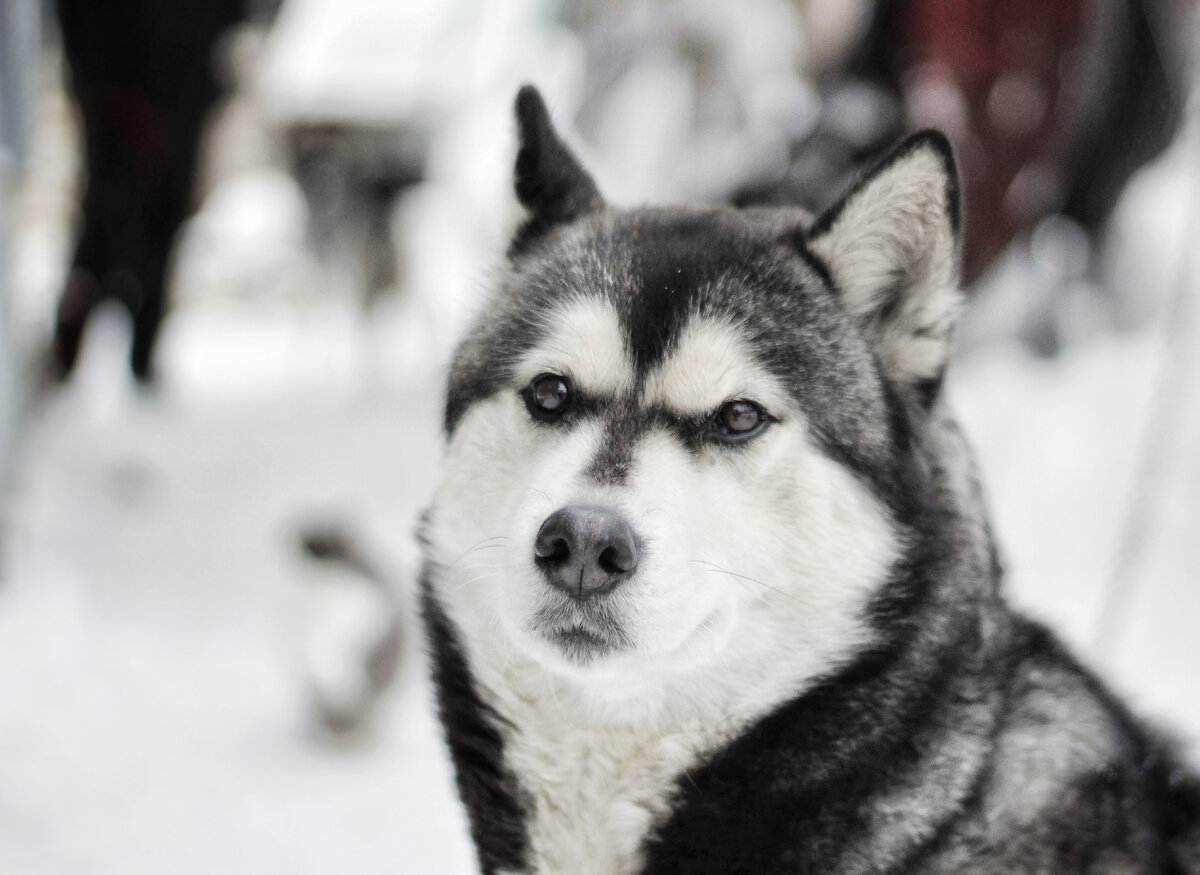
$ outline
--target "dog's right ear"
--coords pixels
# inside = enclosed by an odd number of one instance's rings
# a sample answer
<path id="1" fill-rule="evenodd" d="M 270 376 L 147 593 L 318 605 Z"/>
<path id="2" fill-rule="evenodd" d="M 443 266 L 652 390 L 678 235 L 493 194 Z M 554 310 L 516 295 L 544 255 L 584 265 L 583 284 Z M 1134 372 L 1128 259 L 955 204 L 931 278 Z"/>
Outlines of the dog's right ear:
<path id="1" fill-rule="evenodd" d="M 515 166 L 515 189 L 518 199 L 528 212 L 527 220 L 517 233 L 509 253 L 518 252 L 547 230 L 603 208 L 604 201 L 592 178 L 580 164 L 556 132 L 540 92 L 533 85 L 524 85 L 518 93 L 515 105 L 519 142 Z"/>
<path id="2" fill-rule="evenodd" d="M 875 347 L 886 374 L 898 386 L 914 389 L 927 407 L 936 399 L 950 350 L 951 336 L 962 300 L 958 282 L 959 198 L 957 175 L 950 143 L 938 132 L 926 131 L 911 136 L 865 176 L 836 207 L 831 208 L 809 231 L 808 248 L 825 262 L 849 312 L 858 320 Z"/>

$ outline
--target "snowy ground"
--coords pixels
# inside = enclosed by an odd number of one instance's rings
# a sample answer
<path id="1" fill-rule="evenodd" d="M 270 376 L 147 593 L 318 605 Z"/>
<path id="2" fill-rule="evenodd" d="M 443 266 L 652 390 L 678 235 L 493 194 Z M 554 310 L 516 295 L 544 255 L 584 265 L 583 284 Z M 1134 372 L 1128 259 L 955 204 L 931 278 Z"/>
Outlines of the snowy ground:
<path id="1" fill-rule="evenodd" d="M 171 318 L 163 342 L 162 387 L 150 396 L 135 393 L 123 376 L 124 325 L 109 317 L 94 326 L 77 379 L 31 411 L 16 494 L 6 511 L 0 586 L 0 873 L 23 875 L 62 873 L 467 873 L 474 864 L 433 719 L 416 634 L 410 635 L 403 676 L 371 736 L 355 747 L 329 745 L 313 733 L 295 654 L 300 570 L 294 540 L 301 522 L 331 515 L 350 521 L 410 593 L 415 559 L 411 527 L 437 476 L 440 374 L 432 363 L 414 369 L 404 351 L 430 330 L 419 307 L 400 307 L 368 326 L 349 297 L 296 301 L 267 297 L 187 301 Z M 1017 601 L 1053 622 L 1147 714 L 1170 725 L 1200 752 L 1200 585 L 1200 364 L 1189 348 L 1171 351 L 1169 336 L 1199 337 L 1200 272 L 1193 260 L 1179 310 L 1166 306 L 1180 252 L 1200 248 L 1195 229 L 1183 237 L 1194 167 L 1182 146 L 1140 181 L 1124 209 L 1117 266 L 1147 286 L 1152 317 L 1124 333 L 1087 332 L 1055 360 L 1037 360 L 1004 340 L 976 344 L 964 355 L 950 388 L 979 454 Z M 35 200 L 15 241 L 28 301 L 18 303 L 18 325 L 41 331 L 63 253 L 62 209 Z M 1135 550 L 1120 546 L 1133 524 Z"/>
<path id="2" fill-rule="evenodd" d="M 88 407 L 85 380 L 47 408 L 33 426 L 0 610 L 0 691 L 0 870 L 6 873 L 179 872 L 470 872 L 471 858 L 437 737 L 413 635 L 404 675 L 373 737 L 361 748 L 344 749 L 321 742 L 311 729 L 296 659 L 295 618 L 301 576 L 295 556 L 294 527 L 311 516 L 343 512 L 379 543 L 399 574 L 410 572 L 409 534 L 414 513 L 431 487 L 436 452 L 434 396 L 430 390 L 367 398 L 318 391 L 236 404 L 122 396 L 106 411 Z"/>

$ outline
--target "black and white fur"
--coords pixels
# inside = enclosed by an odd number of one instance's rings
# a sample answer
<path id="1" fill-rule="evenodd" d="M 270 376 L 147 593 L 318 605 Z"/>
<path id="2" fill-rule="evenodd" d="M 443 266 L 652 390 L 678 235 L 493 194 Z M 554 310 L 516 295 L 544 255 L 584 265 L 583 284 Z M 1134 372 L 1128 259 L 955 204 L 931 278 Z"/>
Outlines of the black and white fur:
<path id="1" fill-rule="evenodd" d="M 559 137 L 535 89 L 518 95 L 517 195 L 529 214 L 510 247 L 508 270 L 454 360 L 447 392 L 445 473 L 425 521 L 424 606 L 443 721 L 484 873 L 1200 872 L 1197 781 L 1045 630 L 1013 613 L 1000 597 L 998 564 L 968 454 L 939 392 L 957 309 L 958 192 L 951 150 L 938 133 L 916 134 L 864 177 L 841 203 L 817 219 L 792 209 L 611 208 Z M 636 558 L 592 597 L 552 583 L 541 542 L 549 518 L 563 508 L 595 509 L 627 527 Z M 537 406 L 533 388 L 544 374 L 563 383 L 569 402 L 550 416 Z M 761 423 L 745 438 L 722 429 L 731 401 L 763 412 Z"/>

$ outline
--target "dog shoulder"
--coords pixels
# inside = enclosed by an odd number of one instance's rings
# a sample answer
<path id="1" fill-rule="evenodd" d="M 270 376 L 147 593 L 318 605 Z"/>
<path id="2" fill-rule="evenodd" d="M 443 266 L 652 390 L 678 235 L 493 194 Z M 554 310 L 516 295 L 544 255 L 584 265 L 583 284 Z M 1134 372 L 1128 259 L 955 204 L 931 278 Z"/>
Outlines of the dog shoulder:
<path id="1" fill-rule="evenodd" d="M 1199 819 L 1194 798 L 1191 814 L 1180 810 L 1188 790 L 1196 797 L 1196 778 L 1181 771 L 1171 747 L 1149 733 L 1110 690 L 1075 659 L 1053 634 L 1037 624 L 1019 618 L 1004 717 L 996 736 L 994 753 L 976 800 L 928 862 L 928 872 L 987 872 L 1042 871 L 1177 872 L 1172 830 L 1164 825 L 1182 818 Z M 1173 830 L 1185 834 L 1190 825 L 1181 821 Z"/>

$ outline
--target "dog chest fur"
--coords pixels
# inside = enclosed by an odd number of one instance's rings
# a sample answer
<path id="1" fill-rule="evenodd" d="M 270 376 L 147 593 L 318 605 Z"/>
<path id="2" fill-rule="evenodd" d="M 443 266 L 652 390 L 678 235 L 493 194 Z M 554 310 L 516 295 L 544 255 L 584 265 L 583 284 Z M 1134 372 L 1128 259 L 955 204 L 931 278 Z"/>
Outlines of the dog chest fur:
<path id="1" fill-rule="evenodd" d="M 529 701 L 515 707 L 514 723 L 523 729 L 506 733 L 506 759 L 527 795 L 530 860 L 529 872 L 587 875 L 616 875 L 640 870 L 642 846 L 652 826 L 668 813 L 676 780 L 716 743 L 718 734 L 712 726 L 691 726 L 659 734 L 652 726 L 582 725 L 555 707 L 552 693 L 548 701 Z"/>

